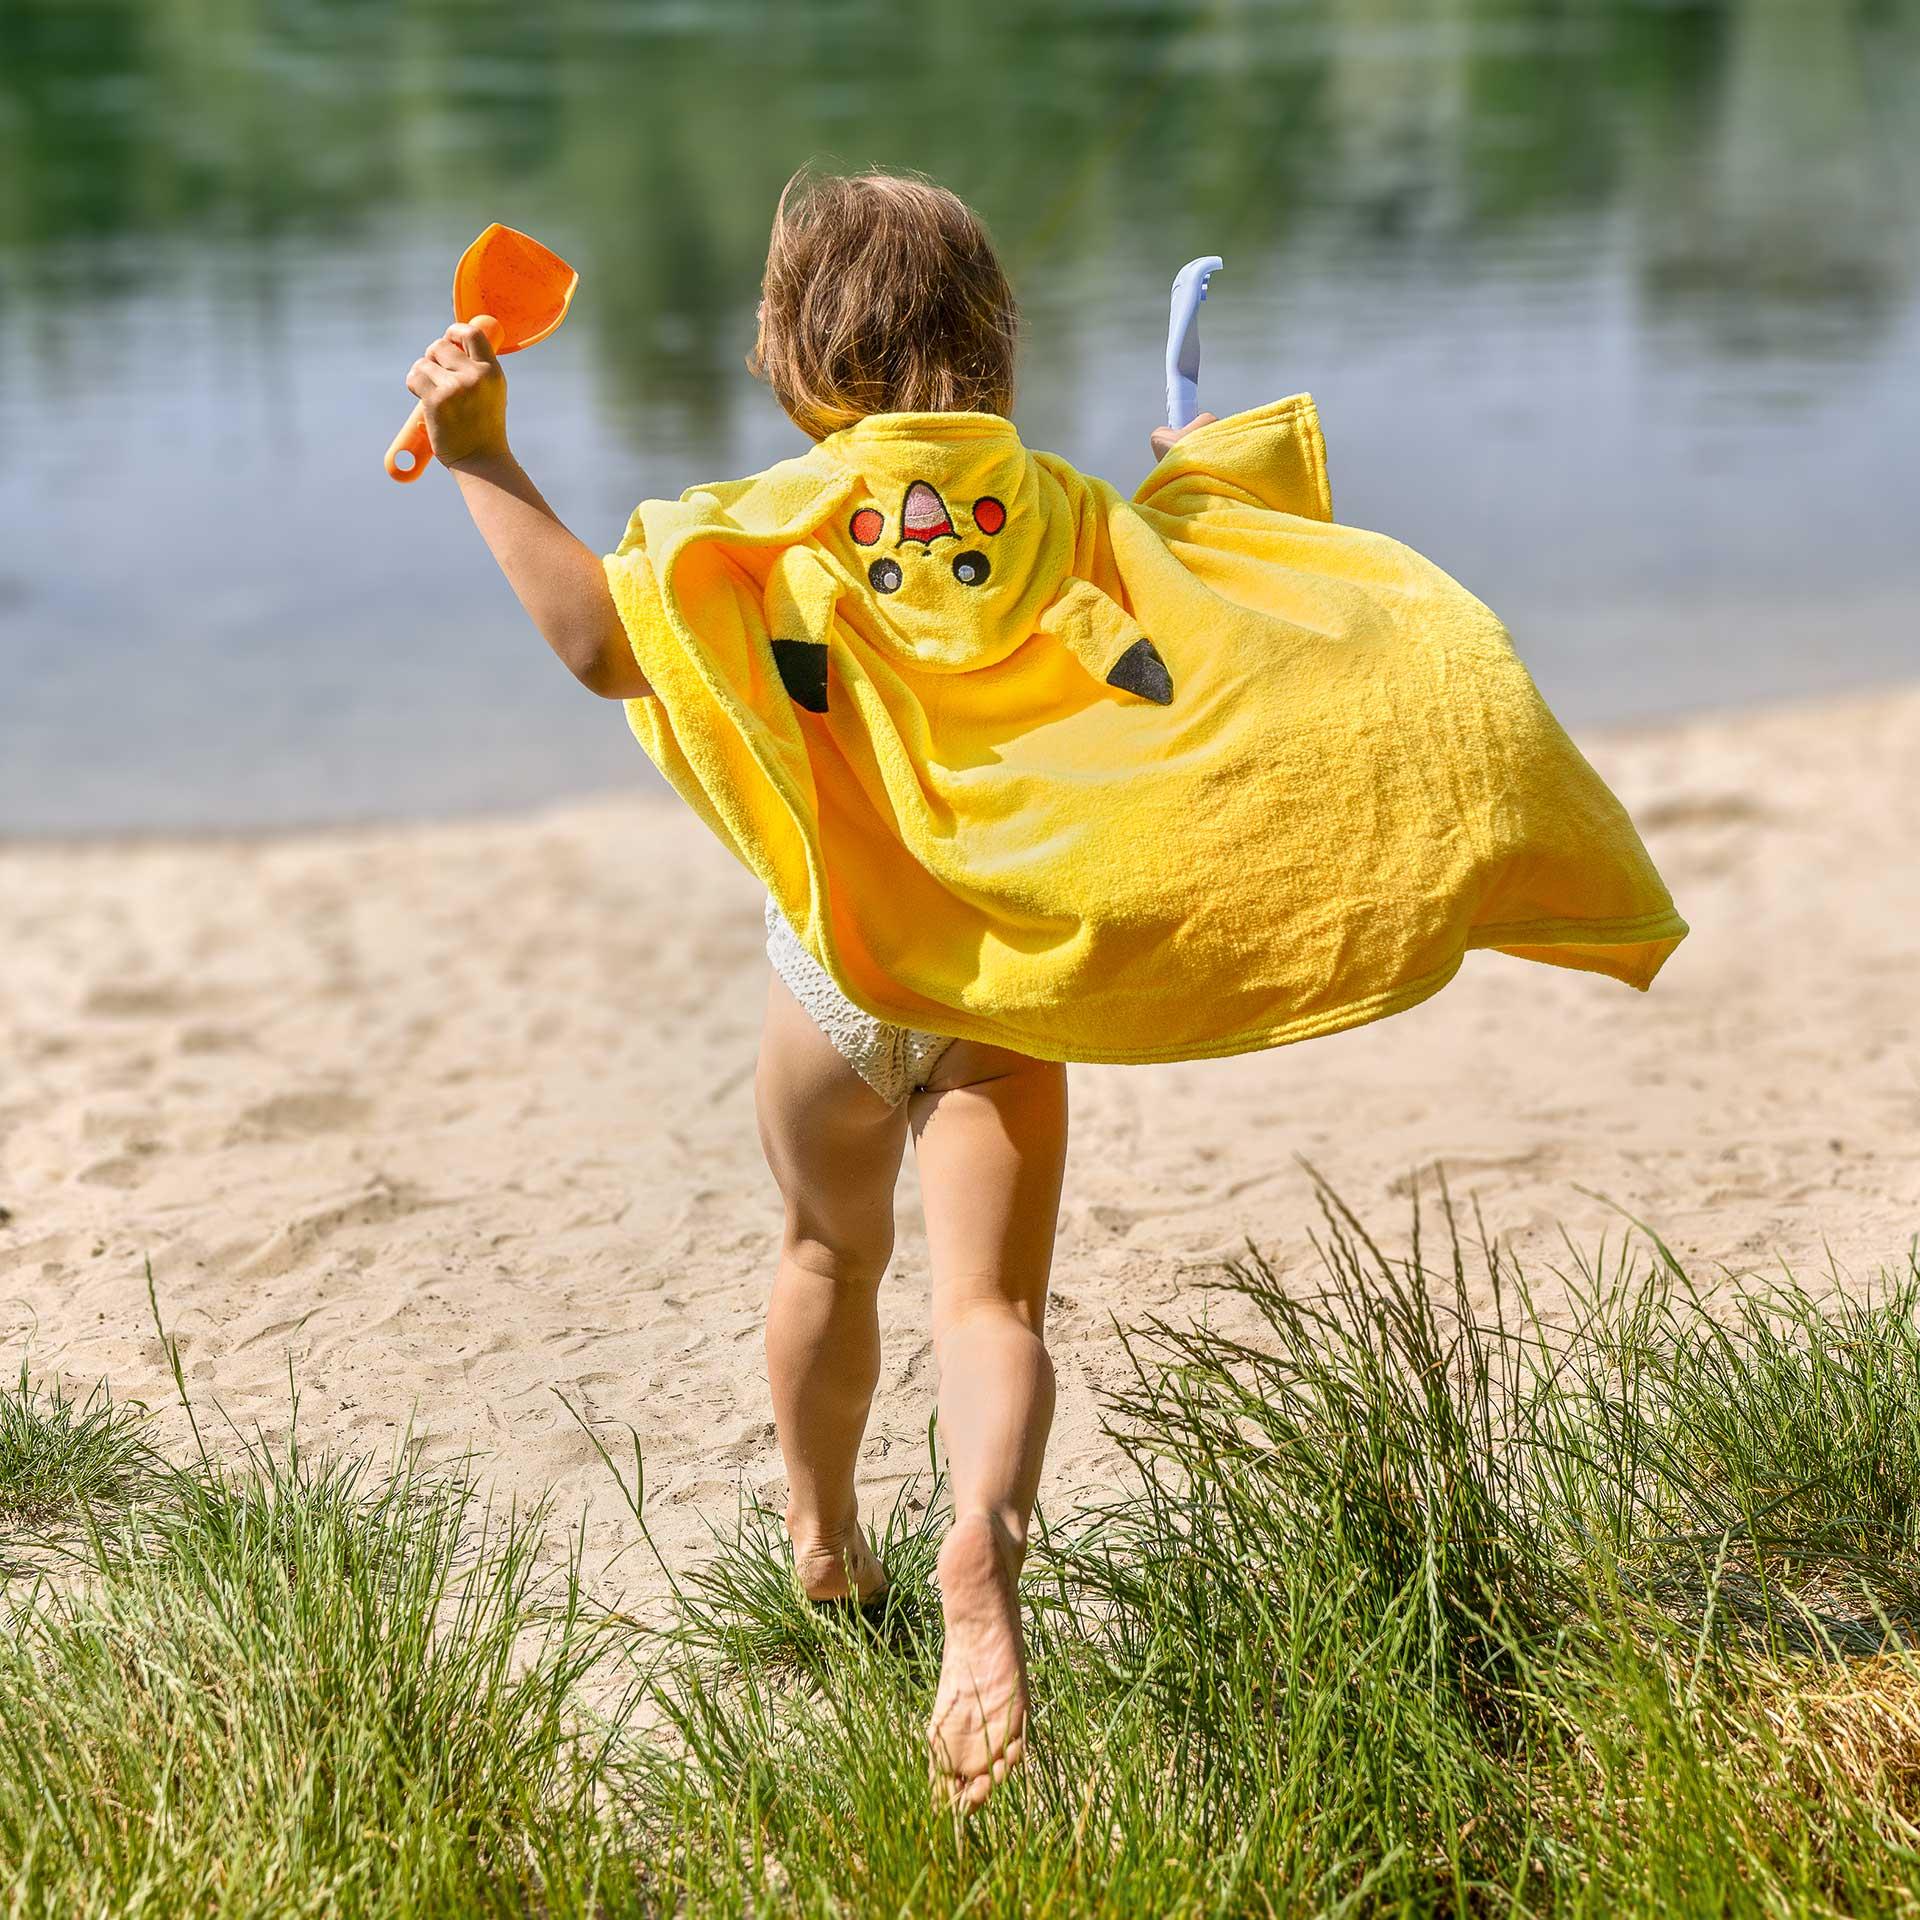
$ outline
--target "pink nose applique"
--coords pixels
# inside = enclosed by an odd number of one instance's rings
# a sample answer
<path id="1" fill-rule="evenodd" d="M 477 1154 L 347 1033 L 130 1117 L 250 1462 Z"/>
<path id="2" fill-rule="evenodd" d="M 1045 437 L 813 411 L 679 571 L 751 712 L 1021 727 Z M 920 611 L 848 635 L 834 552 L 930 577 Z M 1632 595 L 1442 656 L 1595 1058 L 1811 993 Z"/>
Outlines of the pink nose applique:
<path id="1" fill-rule="evenodd" d="M 901 540 L 929 546 L 940 537 L 957 537 L 947 509 L 939 494 L 928 482 L 916 481 L 908 487 L 903 504 Z"/>

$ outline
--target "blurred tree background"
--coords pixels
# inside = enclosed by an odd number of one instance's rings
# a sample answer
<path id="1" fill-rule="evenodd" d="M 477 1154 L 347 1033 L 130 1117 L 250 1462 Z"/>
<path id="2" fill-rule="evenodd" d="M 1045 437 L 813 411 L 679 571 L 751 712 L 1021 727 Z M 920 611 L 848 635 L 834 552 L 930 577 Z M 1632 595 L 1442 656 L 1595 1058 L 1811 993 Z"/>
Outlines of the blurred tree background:
<path id="1" fill-rule="evenodd" d="M 445 501 L 384 497 L 373 482 L 406 364 L 443 318 L 452 258 L 488 218 L 533 229 L 584 270 L 576 316 L 527 377 L 592 529 L 609 542 L 632 498 L 793 450 L 783 422 L 742 371 L 770 206 L 799 162 L 922 167 L 980 206 L 1004 247 L 1029 316 L 1020 419 L 1030 438 L 1129 481 L 1157 401 L 1166 282 L 1184 257 L 1218 250 L 1229 264 L 1207 309 L 1208 399 L 1239 405 L 1312 384 L 1326 407 L 1342 509 L 1400 532 L 1530 619 L 1594 605 L 1621 570 L 1692 596 L 1689 633 L 1779 546 L 1771 467 L 1783 418 L 1830 427 L 1822 470 L 1858 464 L 1858 491 L 1831 501 L 1867 559 L 1850 672 L 1885 670 L 1889 609 L 1906 605 L 1905 531 L 1873 518 L 1892 470 L 1867 425 L 1918 406 L 1914 265 L 1920 162 L 1920 0 L 1130 0 L 905 7 L 866 0 L 0 0 L 0 632 L 20 693 L 0 826 L 104 818 L 100 795 L 62 809 L 42 793 L 84 684 L 43 654 L 75 622 L 129 623 L 195 676 L 196 703 L 134 678 L 161 734 L 195 739 L 191 711 L 249 709 L 288 756 L 332 755 L 239 804 L 249 818 L 526 798 L 575 762 L 579 733 L 532 751 L 500 732 L 496 782 L 395 783 L 352 673 L 299 690 L 299 718 L 236 652 L 240 635 L 305 617 L 337 634 L 399 599 L 437 646 L 503 608 L 488 583 L 420 588 L 420 551 L 473 570 Z M 1540 657 L 1601 718 L 1796 687 L 1774 667 L 1803 649 L 1784 629 L 1693 680 L 1662 681 L 1654 654 L 1633 670 L 1641 697 L 1602 697 L 1592 627 Z M 138 562 L 82 591 L 62 575 L 101 527 L 144 519 Z M 181 819 L 209 814 L 204 775 L 155 764 Z M 353 543 L 363 595 L 313 557 L 330 526 Z M 1560 521 L 1513 522 L 1510 495 L 1539 488 Z M 200 502 L 158 532 L 145 504 L 165 490 Z M 516 687 L 517 659 L 475 694 L 473 722 Z M 274 594 L 221 567 L 235 540 Z M 290 432 L 272 395 L 289 381 L 300 397 Z M 1668 441 L 1677 396 L 1691 412 L 1688 438 Z M 1584 494 L 1563 459 L 1606 470 Z M 1379 471 L 1398 432 L 1414 456 Z M 1437 474 L 1442 443 L 1468 470 Z"/>

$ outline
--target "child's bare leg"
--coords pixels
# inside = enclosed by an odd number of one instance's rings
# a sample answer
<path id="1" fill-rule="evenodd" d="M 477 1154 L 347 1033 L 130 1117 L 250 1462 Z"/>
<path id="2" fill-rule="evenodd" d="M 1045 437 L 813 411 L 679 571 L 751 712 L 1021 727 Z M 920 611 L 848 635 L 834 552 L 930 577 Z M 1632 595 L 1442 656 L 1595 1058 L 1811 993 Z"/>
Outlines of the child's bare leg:
<path id="1" fill-rule="evenodd" d="M 1065 1069 L 976 1043 L 958 1042 L 943 1055 L 926 1091 L 911 1100 L 933 1274 L 933 1329 L 939 1369 L 939 1425 L 951 1481 L 956 1520 L 937 1563 L 946 1633 L 942 1671 L 928 1734 L 933 1766 L 960 1805 L 976 1808 L 1023 1754 L 1027 1701 L 1025 1654 L 1016 1586 L 1054 1406 L 1054 1373 L 1042 1341 L 1046 1293 L 1057 1220 L 1067 1129 Z"/>
<path id="2" fill-rule="evenodd" d="M 881 1363 L 876 1293 L 892 1251 L 894 1189 L 908 1126 L 905 1108 L 891 1108 L 858 1077 L 776 976 L 772 983 L 756 1080 L 756 1102 L 764 1151 L 786 1203 L 785 1234 L 767 1320 L 766 1348 L 777 1430 L 789 1481 L 787 1523 L 801 1583 L 811 1598 L 870 1597 L 885 1585 L 885 1573 L 859 1527 L 854 1469 Z"/>

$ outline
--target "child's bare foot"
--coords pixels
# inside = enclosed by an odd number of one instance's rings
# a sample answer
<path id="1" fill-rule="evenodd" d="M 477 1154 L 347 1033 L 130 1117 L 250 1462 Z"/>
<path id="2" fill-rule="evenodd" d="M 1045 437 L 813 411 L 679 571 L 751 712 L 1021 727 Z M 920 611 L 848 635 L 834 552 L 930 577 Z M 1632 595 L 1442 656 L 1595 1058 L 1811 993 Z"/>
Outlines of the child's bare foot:
<path id="1" fill-rule="evenodd" d="M 849 1535 L 836 1537 L 792 1531 L 796 1577 L 808 1600 L 829 1601 L 852 1598 L 864 1606 L 885 1593 L 889 1581 L 883 1564 L 858 1526 Z"/>
<path id="2" fill-rule="evenodd" d="M 1023 1756 L 1028 1704 L 1026 1662 L 1016 1583 L 1018 1550 L 1001 1522 L 977 1512 L 957 1520 L 938 1556 L 937 1573 L 945 1625 L 943 1664 L 928 1733 L 933 1777 L 960 1809 L 978 1808 Z"/>

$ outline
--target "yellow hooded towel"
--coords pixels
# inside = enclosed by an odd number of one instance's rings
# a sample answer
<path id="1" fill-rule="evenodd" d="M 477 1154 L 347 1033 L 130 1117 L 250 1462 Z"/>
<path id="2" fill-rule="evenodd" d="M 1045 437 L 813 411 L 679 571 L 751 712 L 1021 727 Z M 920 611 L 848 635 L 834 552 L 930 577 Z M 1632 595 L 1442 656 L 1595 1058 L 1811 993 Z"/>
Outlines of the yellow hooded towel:
<path id="1" fill-rule="evenodd" d="M 1254 1050 L 1378 1019 L 1432 995 L 1476 946 L 1607 974 L 1643 990 L 1687 931 L 1625 812 L 1546 709 L 1496 617 L 1441 571 L 1392 539 L 1333 523 L 1317 413 L 1303 395 L 1209 424 L 1179 441 L 1130 501 L 1053 456 L 1027 451 L 1008 420 L 980 413 L 874 415 L 756 477 L 640 505 L 606 571 L 652 697 L 629 703 L 631 728 L 670 783 L 763 884 L 802 941 L 853 1002 L 884 1021 L 1064 1060 L 1147 1063 Z"/>

